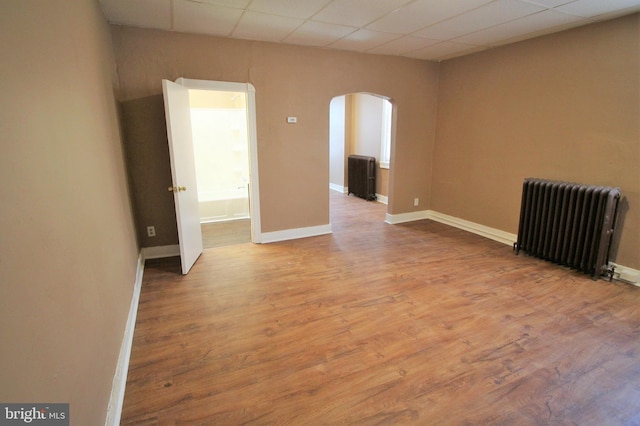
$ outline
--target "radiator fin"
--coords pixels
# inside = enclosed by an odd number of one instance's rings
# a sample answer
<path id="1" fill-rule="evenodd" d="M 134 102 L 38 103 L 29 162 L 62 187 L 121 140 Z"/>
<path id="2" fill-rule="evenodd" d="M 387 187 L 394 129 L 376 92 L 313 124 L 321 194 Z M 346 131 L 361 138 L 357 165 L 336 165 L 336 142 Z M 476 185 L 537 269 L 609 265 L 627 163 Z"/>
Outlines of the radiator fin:
<path id="1" fill-rule="evenodd" d="M 523 184 L 520 218 L 517 241 L 514 245 L 516 253 L 521 250 L 530 255 L 573 268 L 579 271 L 590 274 L 595 278 L 609 271 L 608 264 L 609 251 L 620 193 L 618 188 L 595 186 L 533 178 L 526 178 Z"/>

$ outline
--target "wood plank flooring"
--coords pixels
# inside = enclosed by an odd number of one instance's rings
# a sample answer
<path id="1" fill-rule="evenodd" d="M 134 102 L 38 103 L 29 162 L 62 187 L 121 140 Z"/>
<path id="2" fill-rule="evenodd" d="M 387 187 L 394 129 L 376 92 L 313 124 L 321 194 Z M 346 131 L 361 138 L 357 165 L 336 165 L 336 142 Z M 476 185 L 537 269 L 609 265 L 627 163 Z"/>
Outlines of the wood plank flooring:
<path id="1" fill-rule="evenodd" d="M 238 244 L 251 243 L 251 224 L 250 219 L 239 219 L 237 220 L 205 223 L 201 224 L 203 244 L 204 249 Z"/>
<path id="2" fill-rule="evenodd" d="M 122 425 L 231 425 L 242 424 L 313 425 L 334 424 L 506 425 L 640 425 L 640 288 L 617 282 L 593 281 L 587 276 L 528 256 L 515 256 L 510 247 L 428 220 L 399 225 L 383 224 L 386 206 L 332 193 L 332 235 L 262 245 L 244 244 L 205 250 L 189 275 L 181 276 L 176 258 L 146 264 L 122 417 Z"/>

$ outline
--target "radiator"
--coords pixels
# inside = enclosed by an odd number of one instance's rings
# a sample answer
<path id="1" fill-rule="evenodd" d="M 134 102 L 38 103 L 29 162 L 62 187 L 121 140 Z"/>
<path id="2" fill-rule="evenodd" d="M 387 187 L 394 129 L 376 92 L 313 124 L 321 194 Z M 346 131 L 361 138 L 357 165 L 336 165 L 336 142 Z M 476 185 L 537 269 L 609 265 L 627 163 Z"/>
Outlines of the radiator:
<path id="1" fill-rule="evenodd" d="M 517 241 L 514 245 L 516 255 L 521 250 L 530 255 L 578 270 L 591 275 L 594 280 L 605 274 L 611 279 L 613 275 L 613 269 L 608 267 L 610 243 L 613 232 L 620 193 L 618 188 L 585 185 L 532 178 L 526 178 L 523 185 L 521 208 Z"/>
<path id="2" fill-rule="evenodd" d="M 369 200 L 376 200 L 376 195 L 375 191 L 376 183 L 376 159 L 373 157 L 357 155 L 350 155 L 348 158 L 348 195 L 352 193 L 357 196 Z"/>

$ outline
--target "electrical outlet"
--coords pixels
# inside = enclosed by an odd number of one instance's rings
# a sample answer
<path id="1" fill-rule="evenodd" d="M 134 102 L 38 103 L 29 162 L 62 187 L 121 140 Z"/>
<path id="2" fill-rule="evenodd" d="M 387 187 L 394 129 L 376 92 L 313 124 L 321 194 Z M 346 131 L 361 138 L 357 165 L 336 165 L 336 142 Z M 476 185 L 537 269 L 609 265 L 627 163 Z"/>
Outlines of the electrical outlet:
<path id="1" fill-rule="evenodd" d="M 414 206 L 419 206 L 419 198 L 415 198 L 414 201 Z"/>
<path id="2" fill-rule="evenodd" d="M 147 226 L 147 231 L 148 237 L 155 237 L 156 235 L 155 227 L 153 226 Z"/>

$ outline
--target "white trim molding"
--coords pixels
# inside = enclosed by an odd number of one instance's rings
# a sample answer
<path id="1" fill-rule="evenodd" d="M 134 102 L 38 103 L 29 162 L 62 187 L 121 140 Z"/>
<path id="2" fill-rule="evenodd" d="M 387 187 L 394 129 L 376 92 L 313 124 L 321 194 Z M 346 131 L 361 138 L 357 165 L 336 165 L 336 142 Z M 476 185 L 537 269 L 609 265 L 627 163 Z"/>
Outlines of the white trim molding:
<path id="1" fill-rule="evenodd" d="M 462 219 L 437 212 L 429 210 L 427 219 L 430 219 L 445 224 L 488 238 L 511 246 L 517 241 L 517 235 Z"/>
<path id="2" fill-rule="evenodd" d="M 388 197 L 383 195 L 379 194 L 376 193 L 376 201 L 386 205 L 388 205 Z"/>
<path id="3" fill-rule="evenodd" d="M 129 364 L 133 341 L 136 320 L 144 270 L 144 257 L 141 251 L 138 258 L 136 277 L 127 321 L 121 346 L 115 373 L 113 378 L 111 394 L 105 422 L 105 426 L 118 426 L 120 423 L 124 399 Z"/>
<path id="4" fill-rule="evenodd" d="M 330 190 L 331 190 L 345 194 L 347 193 L 348 189 L 348 188 L 337 184 L 331 183 L 329 183 L 329 186 Z"/>
<path id="5" fill-rule="evenodd" d="M 285 230 L 262 233 L 262 243 L 269 243 L 288 240 L 323 235 L 332 233 L 331 224 L 327 224 L 325 225 Z"/>
<path id="6" fill-rule="evenodd" d="M 387 213 L 386 216 L 385 222 L 389 224 L 397 224 L 425 219 L 429 219 L 429 211 L 423 210 L 424 211 L 419 211 L 407 213 L 396 214 L 394 215 Z"/>
<path id="7" fill-rule="evenodd" d="M 161 258 L 171 257 L 176 256 L 180 256 L 180 247 L 176 244 L 177 245 L 156 246 L 152 247 L 148 247 L 142 248 L 141 253 L 143 260 Z"/>
<path id="8" fill-rule="evenodd" d="M 638 270 L 611 262 L 608 263 L 615 268 L 613 276 L 614 279 L 640 287 L 640 270 Z"/>
<path id="9" fill-rule="evenodd" d="M 387 214 L 386 223 L 395 224 L 418 220 L 427 219 L 442 223 L 469 232 L 482 236 L 507 245 L 512 246 L 517 240 L 517 234 L 510 233 L 483 225 L 434 211 L 430 210 L 394 215 Z M 613 279 L 640 287 L 640 271 L 623 265 L 617 264 L 613 262 L 608 263 L 615 268 Z"/>
<path id="10" fill-rule="evenodd" d="M 455 217 L 434 211 L 430 210 L 423 210 L 414 212 L 392 215 L 387 213 L 385 222 L 391 224 L 396 224 L 419 220 L 429 219 L 438 222 L 467 231 L 511 246 L 517 239 L 517 235 Z"/>
<path id="11" fill-rule="evenodd" d="M 391 224 L 397 224 L 420 220 L 428 219 L 461 229 L 511 246 L 517 239 L 517 235 L 458 218 L 430 210 L 423 210 L 414 212 L 392 215 L 387 213 L 385 222 Z"/>

